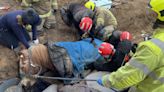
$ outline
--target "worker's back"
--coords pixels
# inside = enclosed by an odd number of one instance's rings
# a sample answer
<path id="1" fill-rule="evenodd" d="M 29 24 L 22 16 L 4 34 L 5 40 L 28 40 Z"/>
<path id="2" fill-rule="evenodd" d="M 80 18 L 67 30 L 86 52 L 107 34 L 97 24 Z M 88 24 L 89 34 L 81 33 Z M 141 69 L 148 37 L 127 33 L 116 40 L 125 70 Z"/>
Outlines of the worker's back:
<path id="1" fill-rule="evenodd" d="M 87 16 L 88 17 L 92 18 L 93 16 L 93 11 L 87 8 L 80 4 L 76 3 L 71 3 L 68 8 L 73 18 L 74 22 L 78 23 L 78 26 L 82 18 Z"/>

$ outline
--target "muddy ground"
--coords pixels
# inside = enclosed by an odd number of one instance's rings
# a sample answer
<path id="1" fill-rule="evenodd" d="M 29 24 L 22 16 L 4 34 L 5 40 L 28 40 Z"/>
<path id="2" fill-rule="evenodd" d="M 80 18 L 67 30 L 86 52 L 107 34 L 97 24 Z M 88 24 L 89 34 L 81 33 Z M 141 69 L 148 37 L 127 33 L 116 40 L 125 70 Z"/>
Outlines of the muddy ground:
<path id="1" fill-rule="evenodd" d="M 125 30 L 130 32 L 131 33 L 132 33 L 134 39 L 133 40 L 134 42 L 138 42 L 142 41 L 141 33 L 152 33 L 152 20 L 153 22 L 152 17 L 147 10 L 147 6 L 148 0 L 114 0 L 116 6 L 114 6 L 111 10 L 116 17 L 119 25 L 118 28 L 120 30 L 125 31 Z M 0 80 L 2 80 L 17 76 L 17 63 L 18 59 L 13 51 L 6 48 L 2 46 L 0 46 Z M 48 30 L 48 38 L 54 41 L 75 41 L 76 39 L 76 33 L 70 28 L 65 25 L 62 21 L 58 11 L 57 18 L 57 25 L 55 29 Z M 17 1 L 15 0 L 0 0 L 0 6 L 9 5 L 11 9 L 7 10 L 0 10 L 0 13 L 1 15 L 13 10 L 20 9 L 20 4 L 15 2 Z M 84 2 L 81 0 L 58 0 L 59 6 L 60 7 L 66 3 L 73 2 L 79 2 L 77 1 Z M 43 35 L 45 36 L 40 37 L 40 40 L 43 42 L 47 41 L 46 40 L 46 34 Z"/>

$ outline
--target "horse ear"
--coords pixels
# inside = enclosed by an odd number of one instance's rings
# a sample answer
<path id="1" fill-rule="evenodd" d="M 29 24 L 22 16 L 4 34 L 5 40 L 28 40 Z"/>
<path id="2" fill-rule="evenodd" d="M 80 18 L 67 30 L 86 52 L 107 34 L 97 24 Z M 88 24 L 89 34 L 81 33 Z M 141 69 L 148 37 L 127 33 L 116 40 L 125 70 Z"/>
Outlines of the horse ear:
<path id="1" fill-rule="evenodd" d="M 25 50 L 22 50 L 18 52 L 19 57 L 20 56 L 23 55 L 24 51 Z"/>
<path id="2" fill-rule="evenodd" d="M 22 44 L 20 44 L 20 50 L 23 50 L 27 48 Z"/>

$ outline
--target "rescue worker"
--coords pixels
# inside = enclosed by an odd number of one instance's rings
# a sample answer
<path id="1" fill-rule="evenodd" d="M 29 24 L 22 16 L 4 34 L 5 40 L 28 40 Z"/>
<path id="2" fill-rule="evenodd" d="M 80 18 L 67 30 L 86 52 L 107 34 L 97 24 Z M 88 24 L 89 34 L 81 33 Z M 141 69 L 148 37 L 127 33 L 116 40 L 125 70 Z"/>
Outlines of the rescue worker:
<path id="1" fill-rule="evenodd" d="M 80 36 L 84 35 L 83 34 L 83 33 L 88 32 L 91 30 L 93 22 L 92 20 L 93 16 L 93 11 L 89 9 L 78 3 L 71 3 L 71 4 L 64 6 L 60 9 L 62 20 L 63 18 L 64 23 L 68 25 L 68 26 L 72 26 L 73 25 L 78 31 Z"/>
<path id="2" fill-rule="evenodd" d="M 111 73 L 110 75 L 106 75 L 99 79 L 98 78 L 98 83 L 106 87 L 113 88 L 116 90 L 121 90 L 129 87 L 132 86 L 134 87 L 133 91 L 132 88 L 128 91 L 133 92 L 163 92 L 164 88 L 164 80 L 163 82 L 164 76 L 164 52 L 164 8 L 164 0 L 150 0 L 149 5 L 149 6 L 154 12 L 154 16 L 157 16 L 154 29 L 155 30 L 153 35 L 151 39 L 140 43 L 134 55 L 130 60 L 129 62 L 125 64 L 126 65 L 120 68 L 115 72 Z"/>
<path id="3" fill-rule="evenodd" d="M 116 71 L 119 67 L 123 66 L 127 61 L 128 63 L 128 61 L 131 56 L 130 57 L 130 53 L 132 46 L 131 37 L 130 35 L 128 39 L 128 37 L 124 37 L 124 33 L 126 32 L 122 32 L 122 34 L 120 40 L 121 40 L 118 44 L 117 48 L 115 48 L 112 44 L 105 42 L 100 45 L 99 49 L 99 53 L 104 57 L 105 61 L 101 62 L 97 61 L 99 62 L 94 62 L 94 66 L 96 70 L 101 71 L 106 71 L 111 72 Z"/>
<path id="4" fill-rule="evenodd" d="M 105 41 L 111 44 L 112 44 L 116 49 L 120 41 L 124 41 L 121 39 L 126 39 L 130 41 L 132 40 L 132 35 L 127 31 L 121 31 L 118 30 L 111 32 L 109 38 Z"/>
<path id="5" fill-rule="evenodd" d="M 55 20 L 56 22 L 55 16 L 51 16 L 56 13 L 58 8 L 57 0 L 21 0 L 21 4 L 22 8 L 27 8 L 31 7 L 32 8 L 37 12 L 42 19 L 42 23 L 37 27 L 37 30 L 42 31 L 43 31 L 43 25 L 44 27 L 50 29 L 48 28 L 53 28 L 55 23 L 56 23 Z"/>
<path id="6" fill-rule="evenodd" d="M 31 74 L 36 74 L 36 69 L 37 71 L 38 67 L 44 70 L 48 69 L 49 70 L 55 72 L 56 69 L 59 73 L 61 77 L 65 77 L 80 78 L 84 77 L 83 74 L 86 65 L 87 65 L 94 62 L 100 58 L 103 58 L 100 60 L 104 61 L 103 57 L 99 54 L 98 49 L 99 48 L 94 47 L 94 45 L 90 43 L 91 38 L 87 38 L 80 41 L 72 42 L 58 42 L 51 44 L 47 44 L 49 45 L 45 46 L 41 44 L 32 46 L 27 50 L 21 51 L 24 53 L 23 55 L 25 59 L 21 60 L 23 61 L 22 64 L 23 64 L 21 69 L 26 73 L 30 72 L 29 71 L 29 65 L 28 65 L 30 61 L 27 60 L 29 60 L 28 58 L 30 54 L 31 56 L 31 62 L 32 66 L 30 67 L 31 71 L 32 69 Z M 99 47 L 102 42 L 102 41 L 101 41 L 97 39 L 94 40 L 97 47 Z"/>
<path id="7" fill-rule="evenodd" d="M 32 39 L 34 42 L 35 43 L 39 43 L 39 40 L 37 39 L 36 30 L 36 26 L 40 24 L 41 22 L 41 20 L 39 16 L 33 9 L 30 8 L 26 10 L 19 10 L 13 11 L 1 16 L 0 19 L 0 44 L 12 49 L 18 47 L 20 41 L 26 48 L 29 48 L 30 46 L 28 43 L 28 42 L 30 39 L 30 37 L 27 31 L 28 30 L 32 30 L 33 36 L 32 34 Z M 29 29 L 25 29 L 27 28 L 25 27 L 30 25 L 32 27 Z"/>
<path id="8" fill-rule="evenodd" d="M 89 9 L 90 9 L 94 12 L 94 16 L 93 18 L 94 24 L 92 29 L 90 33 L 93 35 L 95 36 L 93 37 L 100 39 L 104 41 L 108 39 L 111 34 L 111 32 L 115 30 L 116 29 L 118 24 L 117 25 L 117 21 L 115 17 L 112 13 L 111 11 L 101 7 L 96 7 L 96 5 L 91 1 L 87 1 L 89 2 L 86 2 L 84 6 Z"/>

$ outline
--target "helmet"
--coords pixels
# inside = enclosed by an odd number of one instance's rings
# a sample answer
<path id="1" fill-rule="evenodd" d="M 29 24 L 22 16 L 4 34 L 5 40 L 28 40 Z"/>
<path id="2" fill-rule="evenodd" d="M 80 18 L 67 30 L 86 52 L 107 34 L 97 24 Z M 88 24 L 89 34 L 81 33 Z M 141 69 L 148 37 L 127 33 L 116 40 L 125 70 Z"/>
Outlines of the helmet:
<path id="1" fill-rule="evenodd" d="M 22 16 L 22 20 L 24 24 L 37 25 L 39 25 L 41 23 L 41 19 L 34 9 L 30 8 L 29 8 L 23 12 Z"/>
<path id="2" fill-rule="evenodd" d="M 115 51 L 114 46 L 109 43 L 105 42 L 103 42 L 100 46 L 98 50 L 98 51 L 102 56 L 106 56 L 110 55 L 113 56 Z"/>
<path id="3" fill-rule="evenodd" d="M 89 2 L 86 2 L 84 6 L 89 9 L 94 10 L 95 8 L 95 3 L 91 1 L 87 1 Z"/>
<path id="4" fill-rule="evenodd" d="M 150 0 L 149 5 L 152 10 L 158 14 L 158 17 L 157 17 L 160 21 L 164 21 L 164 0 Z"/>
<path id="5" fill-rule="evenodd" d="M 80 23 L 79 26 L 82 31 L 87 32 L 91 30 L 92 26 L 92 19 L 88 17 L 83 17 L 85 18 L 82 18 Z"/>
<path id="6" fill-rule="evenodd" d="M 125 31 L 121 33 L 120 37 L 120 41 L 127 40 L 131 40 L 132 38 L 131 34 L 129 32 Z"/>

